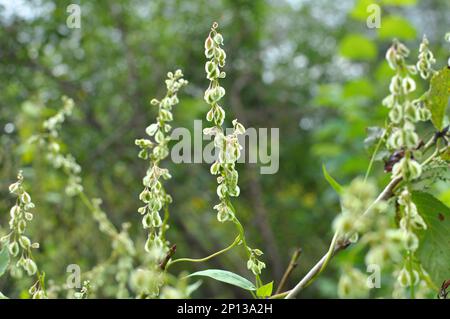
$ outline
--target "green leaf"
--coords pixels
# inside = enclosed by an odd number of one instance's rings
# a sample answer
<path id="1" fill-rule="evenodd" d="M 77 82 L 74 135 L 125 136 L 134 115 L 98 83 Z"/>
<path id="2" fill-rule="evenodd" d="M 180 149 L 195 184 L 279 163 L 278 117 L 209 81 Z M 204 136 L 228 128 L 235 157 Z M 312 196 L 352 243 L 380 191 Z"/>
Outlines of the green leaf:
<path id="1" fill-rule="evenodd" d="M 0 291 L 0 299 L 10 299 L 2 293 Z"/>
<path id="2" fill-rule="evenodd" d="M 325 178 L 332 187 L 338 194 L 342 194 L 342 187 L 328 172 L 325 165 L 323 164 L 322 166 L 323 174 Z"/>
<path id="3" fill-rule="evenodd" d="M 434 74 L 430 82 L 430 87 L 429 91 L 425 95 L 426 102 L 425 104 L 432 114 L 432 122 L 437 129 L 442 131 L 444 120 L 445 112 L 447 107 L 450 94 L 450 68 L 444 67 L 443 69 Z"/>
<path id="4" fill-rule="evenodd" d="M 420 233 L 420 244 L 417 253 L 417 257 L 426 271 L 428 272 L 435 285 L 439 287 L 444 280 L 450 279 L 450 219 L 450 208 L 445 205 L 440 201 L 430 194 L 416 191 L 412 193 L 412 199 L 428 227 L 428 228 Z"/>
<path id="5" fill-rule="evenodd" d="M 371 5 L 377 3 L 373 0 L 357 0 L 356 4 L 350 14 L 352 18 L 356 19 L 354 20 L 366 21 L 370 13 L 368 11 L 368 7 Z"/>
<path id="6" fill-rule="evenodd" d="M 218 269 L 207 269 L 209 270 L 199 271 L 192 274 L 186 277 L 200 276 L 209 277 L 219 281 L 227 283 L 241 288 L 247 290 L 252 290 L 250 291 L 257 290 L 253 283 L 246 279 L 232 272 Z"/>
<path id="7" fill-rule="evenodd" d="M 416 4 L 417 0 L 382 0 L 382 4 L 384 5 L 391 6 L 410 6 Z"/>
<path id="8" fill-rule="evenodd" d="M 8 250 L 5 244 L 3 248 L 0 252 L 0 277 L 4 274 L 9 264 L 10 259 Z"/>
<path id="9" fill-rule="evenodd" d="M 409 21 L 400 16 L 392 15 L 387 17 L 383 17 L 381 21 L 381 27 L 378 34 L 381 39 L 385 39 L 390 40 L 396 38 L 403 40 L 410 40 L 416 38 L 416 32 L 415 27 L 411 25 Z"/>
<path id="10" fill-rule="evenodd" d="M 269 283 L 262 286 L 257 289 L 256 294 L 259 297 L 264 298 L 269 297 L 272 295 L 273 285 L 273 281 Z"/>
<path id="11" fill-rule="evenodd" d="M 377 54 L 377 48 L 373 41 L 360 34 L 349 34 L 343 38 L 340 44 L 339 52 L 343 56 L 350 59 L 361 60 L 372 60 L 376 58 Z"/>

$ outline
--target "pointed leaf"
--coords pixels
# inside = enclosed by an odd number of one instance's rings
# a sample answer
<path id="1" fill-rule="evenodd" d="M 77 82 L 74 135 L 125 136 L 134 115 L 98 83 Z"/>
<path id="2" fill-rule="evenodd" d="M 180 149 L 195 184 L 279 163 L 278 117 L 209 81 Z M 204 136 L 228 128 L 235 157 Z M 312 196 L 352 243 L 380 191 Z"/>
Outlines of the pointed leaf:
<path id="1" fill-rule="evenodd" d="M 218 269 L 207 269 L 209 270 L 199 271 L 189 275 L 186 277 L 200 276 L 209 277 L 219 281 L 227 283 L 241 288 L 247 290 L 257 290 L 253 283 L 246 279 L 232 272 Z"/>
<path id="2" fill-rule="evenodd" d="M 342 187 L 328 172 L 325 165 L 323 163 L 322 167 L 323 173 L 325 178 L 328 182 L 338 194 L 342 194 Z"/>
<path id="3" fill-rule="evenodd" d="M 264 298 L 269 297 L 272 295 L 273 285 L 273 281 L 269 283 L 262 286 L 257 289 L 256 294 L 259 297 Z"/>

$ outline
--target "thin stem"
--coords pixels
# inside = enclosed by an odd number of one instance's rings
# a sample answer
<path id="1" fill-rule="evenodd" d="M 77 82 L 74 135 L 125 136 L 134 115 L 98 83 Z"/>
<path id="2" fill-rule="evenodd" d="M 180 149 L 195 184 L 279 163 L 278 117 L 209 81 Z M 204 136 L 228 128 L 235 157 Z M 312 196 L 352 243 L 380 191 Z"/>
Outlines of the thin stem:
<path id="1" fill-rule="evenodd" d="M 372 155 L 365 175 L 364 182 L 366 182 L 369 176 L 374 162 L 375 162 L 375 158 L 379 150 L 390 127 L 386 128 L 378 142 L 374 151 Z"/>
<path id="2" fill-rule="evenodd" d="M 415 299 L 415 289 L 414 284 L 415 286 L 414 280 L 411 280 L 410 289 L 410 295 L 411 299 Z M 412 254 L 413 253 L 409 252 L 408 257 L 409 265 L 409 269 L 410 273 L 413 273 L 413 263 Z"/>
<path id="3" fill-rule="evenodd" d="M 288 278 L 293 271 L 297 266 L 297 261 L 299 258 L 301 254 L 302 250 L 301 248 L 297 248 L 294 252 L 289 263 L 287 268 L 283 275 L 281 280 L 276 291 L 276 294 L 280 294 L 282 292 L 283 288 L 286 283 Z"/>
<path id="4" fill-rule="evenodd" d="M 238 236 L 232 244 L 225 248 L 206 257 L 198 259 L 186 258 L 181 258 L 173 260 L 168 262 L 166 267 L 165 268 L 166 270 L 172 265 L 176 263 L 183 262 L 195 262 L 195 263 L 208 261 L 209 260 L 213 258 L 230 250 L 237 245 L 238 245 L 241 240 L 240 236 Z"/>

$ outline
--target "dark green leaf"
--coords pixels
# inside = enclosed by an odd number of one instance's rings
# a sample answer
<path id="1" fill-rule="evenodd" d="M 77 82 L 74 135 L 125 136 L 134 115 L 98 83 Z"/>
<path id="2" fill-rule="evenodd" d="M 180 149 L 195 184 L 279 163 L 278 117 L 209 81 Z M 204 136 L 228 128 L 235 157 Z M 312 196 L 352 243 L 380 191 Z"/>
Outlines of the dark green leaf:
<path id="1" fill-rule="evenodd" d="M 430 88 L 425 97 L 426 99 L 426 103 L 427 108 L 431 111 L 432 115 L 432 121 L 434 125 L 438 130 L 442 130 L 443 126 L 444 118 L 446 109 L 448 104 L 450 93 L 450 69 L 446 67 L 441 70 L 435 74 L 433 76 L 430 83 Z"/>
<path id="2" fill-rule="evenodd" d="M 413 201 L 416 205 L 420 214 L 423 218 L 428 226 L 427 230 L 421 232 L 420 237 L 420 245 L 417 252 L 417 256 L 421 263 L 432 279 L 436 286 L 440 286 L 444 280 L 450 279 L 450 210 L 447 206 L 430 194 L 422 192 L 413 192 L 412 197 Z"/>

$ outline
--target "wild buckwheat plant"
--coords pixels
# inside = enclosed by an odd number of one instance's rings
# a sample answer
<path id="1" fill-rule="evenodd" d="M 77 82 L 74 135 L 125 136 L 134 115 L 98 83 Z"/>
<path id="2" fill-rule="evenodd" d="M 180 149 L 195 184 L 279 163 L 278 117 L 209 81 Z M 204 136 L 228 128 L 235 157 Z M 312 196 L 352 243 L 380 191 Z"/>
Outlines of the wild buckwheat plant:
<path id="1" fill-rule="evenodd" d="M 157 108 L 156 120 L 146 128 L 147 138 L 136 139 L 135 143 L 140 149 L 138 156 L 148 163 L 139 199 L 143 204 L 137 211 L 142 217 L 142 227 L 146 231 L 145 242 L 131 237 L 132 222 L 123 223 L 119 230 L 101 207 L 102 199 L 89 197 L 82 176 L 82 168 L 71 153 L 62 149 L 60 133 L 74 109 L 74 103 L 70 98 L 62 97 L 63 107 L 44 122 L 41 128 L 28 141 L 40 149 L 50 165 L 66 177 L 65 200 L 81 200 L 101 233 L 111 241 L 110 257 L 100 261 L 92 268 L 82 272 L 78 287 L 67 287 L 67 283 L 48 283 L 45 287 L 45 275 L 39 271 L 31 250 L 39 248 L 39 244 L 31 241 L 26 233 L 28 224 L 32 221 L 34 205 L 24 187 L 22 172 L 8 189 L 17 199 L 10 211 L 9 232 L 0 239 L 0 277 L 7 268 L 14 279 L 26 275 L 35 280 L 28 292 L 34 298 L 55 298 L 64 292 L 68 298 L 82 299 L 99 297 L 136 298 L 187 298 L 201 285 L 200 281 L 191 283 L 189 278 L 200 276 L 212 278 L 245 289 L 255 298 L 294 298 L 323 272 L 335 255 L 353 246 L 353 255 L 342 262 L 341 274 L 337 287 L 338 296 L 346 298 L 370 296 L 370 289 L 380 283 L 376 280 L 369 283 L 365 270 L 359 268 L 356 259 L 363 260 L 368 269 L 382 269 L 389 274 L 389 292 L 396 298 L 425 298 L 435 293 L 444 299 L 447 295 L 445 283 L 439 291 L 441 276 L 447 266 L 435 262 L 436 254 L 449 250 L 445 243 L 439 243 L 439 232 L 448 232 L 435 222 L 447 207 L 426 191 L 436 182 L 449 182 L 448 171 L 450 158 L 448 121 L 445 116 L 450 90 L 450 65 L 438 70 L 434 69 L 437 60 L 431 51 L 426 36 L 421 42 L 417 61 L 412 62 L 409 49 L 396 39 L 386 53 L 387 63 L 394 73 L 388 86 L 389 94 L 382 102 L 388 113 L 385 128 L 371 128 L 376 145 L 364 177 L 357 177 L 346 186 L 341 186 L 323 167 L 325 178 L 339 195 L 340 209 L 331 226 L 334 233 L 329 247 L 323 256 L 293 288 L 287 290 L 281 289 L 285 280 L 295 266 L 297 257 L 292 259 L 275 294 L 272 293 L 273 282 L 264 284 L 260 276 L 266 265 L 261 259 L 263 252 L 248 245 L 245 230 L 233 203 L 240 195 L 239 176 L 236 166 L 242 148 L 238 137 L 246 133 L 244 126 L 235 119 L 231 121 L 228 135 L 224 103 L 225 89 L 220 82 L 227 76 L 224 71 L 226 59 L 223 36 L 218 31 L 218 24 L 214 22 L 204 44 L 206 78 L 210 83 L 204 94 L 204 99 L 209 107 L 205 118 L 210 125 L 202 132 L 213 138 L 216 159 L 210 168 L 210 173 L 217 178 L 217 201 L 211 210 L 216 212 L 218 223 L 227 223 L 236 228 L 235 239 L 230 245 L 203 258 L 173 258 L 180 253 L 168 238 L 170 197 L 163 182 L 172 177 L 162 163 L 169 155 L 174 107 L 179 103 L 178 92 L 188 84 L 181 70 L 168 73 L 165 83 L 168 92 L 161 100 L 153 99 L 149 103 Z M 236 247 L 244 248 L 246 268 L 255 277 L 253 282 L 228 270 L 218 269 L 205 269 L 190 274 L 183 270 L 173 276 L 169 271 L 174 264 L 185 262 L 202 263 L 230 251 Z M 379 154 L 390 154 L 384 157 L 387 185 L 380 191 L 370 175 L 374 162 L 383 158 Z M 418 88 L 420 80 L 429 89 L 422 93 Z M 450 41 L 450 34 L 445 38 Z"/>
<path id="2" fill-rule="evenodd" d="M 160 101 L 156 99 L 152 99 L 150 104 L 158 107 L 158 115 L 155 123 L 150 124 L 146 129 L 147 135 L 154 138 L 155 143 L 148 139 L 136 139 L 135 144 L 140 147 L 139 157 L 145 160 L 149 160 L 150 164 L 143 181 L 144 189 L 138 197 L 145 204 L 137 210 L 143 216 L 142 221 L 143 228 L 148 230 L 148 237 L 145 246 L 145 250 L 150 253 L 154 254 L 156 258 L 161 258 L 164 253 L 168 250 L 168 244 L 165 238 L 165 232 L 167 228 L 168 210 L 168 205 L 172 202 L 172 198 L 166 191 L 161 181 L 163 179 L 169 179 L 171 176 L 168 170 L 159 166 L 160 162 L 166 158 L 169 154 L 169 149 L 168 144 L 170 140 L 170 133 L 172 128 L 169 123 L 173 120 L 172 108 L 179 103 L 177 92 L 189 82 L 183 79 L 183 74 L 181 70 L 176 70 L 175 73 L 169 72 L 167 76 L 166 84 L 167 90 L 166 96 Z M 160 211 L 164 208 L 166 215 L 164 220 L 161 218 Z"/>
<path id="3" fill-rule="evenodd" d="M 120 232 L 108 218 L 106 214 L 101 208 L 102 199 L 94 198 L 90 199 L 85 193 L 82 185 L 81 168 L 72 154 L 68 153 L 63 153 L 60 146 L 59 133 L 67 117 L 71 115 L 74 108 L 74 104 L 73 100 L 64 96 L 62 98 L 63 106 L 56 114 L 43 122 L 42 127 L 43 131 L 36 134 L 31 137 L 28 142 L 37 144 L 44 152 L 46 159 L 54 168 L 62 171 L 67 177 L 67 185 L 65 189 L 65 194 L 71 197 L 78 196 L 89 210 L 93 219 L 98 223 L 99 230 L 110 238 L 112 250 L 111 256 L 106 263 L 101 263 L 91 270 L 85 273 L 84 275 L 89 283 L 89 291 L 94 292 L 102 286 L 104 281 L 101 279 L 103 275 L 113 270 L 116 281 L 115 289 L 117 297 L 128 297 L 127 286 L 129 279 L 129 273 L 133 268 L 133 259 L 135 255 L 135 251 L 134 242 L 129 238 L 128 230 L 130 226 L 128 223 L 124 223 Z M 58 290 L 62 289 L 59 287 L 52 287 Z"/>
<path id="4" fill-rule="evenodd" d="M 0 239 L 1 245 L 8 248 L 10 256 L 18 259 L 14 266 L 11 266 L 11 276 L 21 278 L 24 270 L 29 277 L 36 277 L 36 282 L 27 290 L 33 299 L 42 299 L 47 298 L 45 287 L 45 274 L 40 272 L 32 253 L 32 249 L 38 249 L 40 245 L 36 242 L 32 242 L 26 234 L 27 224 L 32 221 L 34 216 L 32 212 L 35 206 L 31 199 L 30 195 L 25 190 L 23 185 L 24 179 L 21 171 L 19 171 L 16 182 L 9 186 L 10 193 L 17 197 L 15 205 L 11 208 L 9 224 L 10 232 L 5 236 Z"/>
<path id="5" fill-rule="evenodd" d="M 211 107 L 206 116 L 207 121 L 215 126 L 203 129 L 204 134 L 214 136 L 214 145 L 218 153 L 217 159 L 212 165 L 210 170 L 212 175 L 218 175 L 217 180 L 218 185 L 217 192 L 220 202 L 214 208 L 217 212 L 217 218 L 219 222 L 223 222 L 230 221 L 236 224 L 239 234 L 239 240 L 244 246 L 248 256 L 247 267 L 253 272 L 257 279 L 257 284 L 261 284 L 259 277 L 263 268 L 265 268 L 265 263 L 257 259 L 263 254 L 261 250 L 250 248 L 246 242 L 244 230 L 236 215 L 235 210 L 230 200 L 230 197 L 238 197 L 240 193 L 238 182 L 238 173 L 235 167 L 236 162 L 240 156 L 241 147 L 237 136 L 245 133 L 245 127 L 236 120 L 232 120 L 233 128 L 233 132 L 226 136 L 222 126 L 225 119 L 225 110 L 219 105 L 219 101 L 225 96 L 225 89 L 220 85 L 219 80 L 225 78 L 226 74 L 222 69 L 225 65 L 226 57 L 226 53 L 221 47 L 223 44 L 223 37 L 217 30 L 218 24 L 214 23 L 208 36 L 205 42 L 205 55 L 208 60 L 205 65 L 205 70 L 210 83 L 204 95 L 204 99 Z"/>
<path id="6" fill-rule="evenodd" d="M 388 123 L 379 136 L 378 144 L 372 158 L 373 161 L 382 146 L 391 154 L 385 165 L 385 171 L 391 174 L 391 181 L 382 192 L 377 195 L 376 186 L 367 178 L 372 162 L 364 179 L 357 178 L 347 187 L 342 187 L 329 176 L 325 175 L 332 186 L 340 193 L 342 210 L 333 223 L 335 234 L 328 252 L 294 289 L 288 293 L 287 297 L 293 297 L 316 277 L 324 268 L 333 255 L 359 240 L 359 245 L 368 247 L 365 258 L 366 267 L 385 267 L 390 264 L 396 281 L 392 291 L 393 297 L 402 298 L 408 295 L 413 298 L 426 296 L 437 288 L 422 265 L 424 258 L 419 259 L 416 255 L 419 249 L 419 234 L 425 232 L 428 227 L 421 213 L 429 214 L 429 211 L 419 211 L 414 201 L 423 204 L 423 193 L 419 192 L 418 181 L 445 179 L 443 175 L 435 174 L 422 175 L 431 170 L 448 171 L 448 164 L 445 160 L 445 155 L 448 151 L 448 127 L 444 127 L 444 111 L 448 100 L 438 96 L 448 94 L 450 85 L 449 68 L 445 67 L 440 71 L 433 70 L 432 65 L 436 62 L 428 46 L 428 41 L 425 36 L 420 46 L 418 61 L 416 65 L 406 63 L 410 53 L 405 45 L 395 40 L 386 53 L 386 59 L 391 69 L 395 71 L 389 86 L 390 93 L 383 101 L 383 105 L 389 109 Z M 343 272 L 338 285 L 338 294 L 342 297 L 368 297 L 370 288 L 367 277 L 363 272 L 351 265 L 343 267 Z M 420 138 L 417 128 L 418 123 L 431 120 L 438 131 L 426 142 Z M 430 79 L 430 89 L 418 97 L 414 93 L 416 89 L 415 77 L 418 73 L 423 80 Z M 435 204 L 428 202 L 427 210 Z M 434 148 L 433 153 L 428 151 Z"/>

